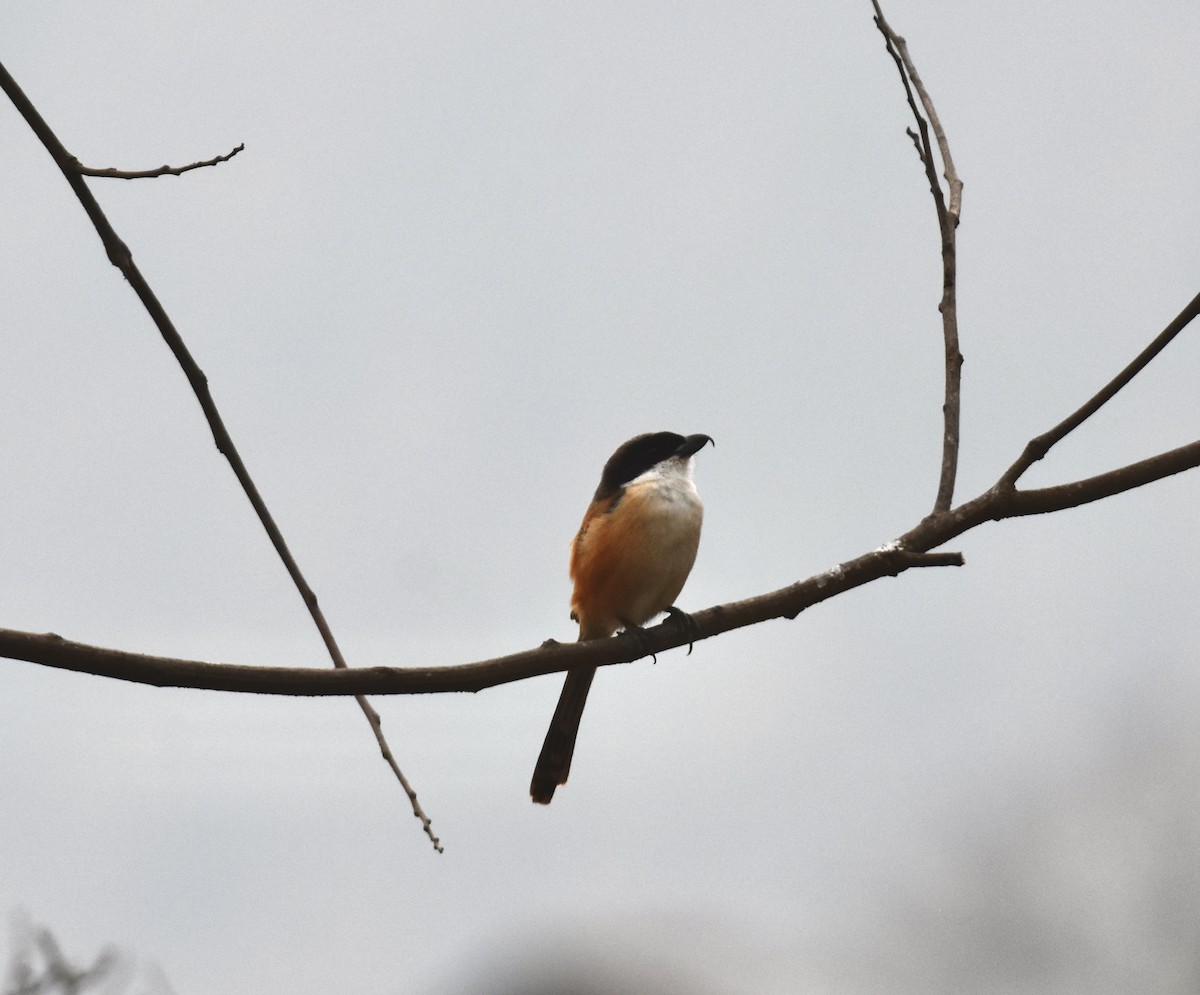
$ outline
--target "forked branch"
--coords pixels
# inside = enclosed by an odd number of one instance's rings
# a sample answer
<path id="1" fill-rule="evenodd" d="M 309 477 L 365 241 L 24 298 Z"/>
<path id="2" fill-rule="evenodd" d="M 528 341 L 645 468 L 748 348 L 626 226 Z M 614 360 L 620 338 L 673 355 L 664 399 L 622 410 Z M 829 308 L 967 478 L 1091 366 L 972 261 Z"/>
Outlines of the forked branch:
<path id="1" fill-rule="evenodd" d="M 929 551 L 988 521 L 1054 512 L 1090 503 L 1200 466 L 1200 441 L 1091 478 L 1025 492 L 998 483 L 982 495 L 949 512 L 930 516 L 897 540 L 785 588 L 693 613 L 694 628 L 683 630 L 670 620 L 646 630 L 639 641 L 618 638 L 569 644 L 548 640 L 543 646 L 506 656 L 453 666 L 402 668 L 383 666 L 334 670 L 250 666 L 148 656 L 72 642 L 55 635 L 0 629 L 0 656 L 148 685 L 252 693 L 310 696 L 471 692 L 574 668 L 629 663 L 649 653 L 658 653 L 772 619 L 792 619 L 806 609 L 856 587 L 915 568 L 963 565 L 960 553 Z"/>
<path id="2" fill-rule="evenodd" d="M 683 629 L 670 620 L 648 629 L 638 641 L 618 638 L 567 644 L 549 640 L 540 647 L 501 657 L 452 666 L 399 668 L 384 666 L 335 670 L 250 666 L 148 656 L 72 642 L 55 635 L 0 629 L 0 656 L 147 685 L 280 695 L 315 696 L 472 692 L 573 668 L 621 664 L 772 619 L 793 619 L 804 610 L 854 588 L 916 568 L 963 565 L 960 553 L 930 551 L 986 522 L 1063 510 L 1106 498 L 1200 466 L 1200 440 L 1179 448 L 1091 478 L 1047 488 L 1021 491 L 1000 482 L 975 499 L 945 513 L 930 516 L 895 541 L 782 589 L 693 613 L 694 628 Z"/>
<path id="3" fill-rule="evenodd" d="M 776 618 L 792 619 L 807 608 L 859 586 L 915 568 L 962 565 L 961 554 L 936 550 L 947 542 L 989 521 L 1055 512 L 1107 498 L 1200 466 L 1200 441 L 1088 478 L 1044 488 L 1020 490 L 1016 484 L 1027 469 L 1113 397 L 1200 313 L 1200 294 L 1124 370 L 1065 420 L 1029 442 L 1021 455 L 989 490 L 955 508 L 953 499 L 959 443 L 960 378 L 955 287 L 955 233 L 960 214 L 962 184 L 957 177 L 944 131 L 903 39 L 887 25 L 877 0 L 873 0 L 877 24 L 900 73 L 918 131 L 910 131 L 930 183 L 942 239 L 943 279 L 942 310 L 946 373 L 943 461 L 934 511 L 898 539 L 785 588 L 697 612 L 687 630 L 670 621 L 647 630 L 639 641 L 619 638 L 567 644 L 548 641 L 541 647 L 506 656 L 448 667 L 347 669 L 312 593 L 298 571 L 217 416 L 203 376 L 88 191 L 71 159 L 0 67 L 0 81 L 55 158 L 93 220 L 112 259 L 134 286 L 182 365 L 211 424 L 218 447 L 228 457 L 308 605 L 335 662 L 335 671 L 246 666 L 147 656 L 70 642 L 58 636 L 0 629 L 0 655 L 53 667 L 152 685 L 283 695 L 355 695 L 369 717 L 384 751 L 436 847 L 438 842 L 392 757 L 364 694 L 415 694 L 472 691 L 577 667 L 614 665 Z M 949 191 L 943 189 L 935 168 L 935 141 Z"/>
<path id="4" fill-rule="evenodd" d="M 130 250 L 118 236 L 85 182 L 77 159 L 69 153 L 4 66 L 0 64 L 0 86 L 46 148 L 85 209 L 104 245 L 110 261 L 120 270 L 143 304 L 183 371 L 200 405 L 212 433 L 217 448 L 226 458 L 306 606 L 336 668 L 347 668 L 346 663 L 314 593 L 304 577 L 224 424 L 208 386 L 207 378 L 192 356 L 170 317 L 133 260 Z M 357 696 L 358 703 L 370 725 L 384 759 L 390 766 L 410 801 L 413 811 L 438 852 L 443 849 L 412 788 L 399 767 L 382 732 L 380 717 L 365 697 Z"/>
<path id="5" fill-rule="evenodd" d="M 945 376 L 943 411 L 943 438 L 941 471 L 933 510 L 935 514 L 949 510 L 953 502 L 961 432 L 961 370 L 963 358 L 959 349 L 956 278 L 956 233 L 961 211 L 962 183 L 954 166 L 947 138 L 932 101 L 909 54 L 905 40 L 892 29 L 884 17 L 878 0 L 872 0 L 875 11 L 875 22 L 897 67 L 911 112 L 917 124 L 918 132 L 908 131 L 923 165 L 934 201 L 940 236 L 943 267 L 943 285 L 939 309 L 942 318 Z M 931 125 L 944 167 L 944 174 L 949 190 L 949 204 L 938 177 L 929 133 Z M 914 89 L 928 119 L 923 115 L 914 98 Z"/>

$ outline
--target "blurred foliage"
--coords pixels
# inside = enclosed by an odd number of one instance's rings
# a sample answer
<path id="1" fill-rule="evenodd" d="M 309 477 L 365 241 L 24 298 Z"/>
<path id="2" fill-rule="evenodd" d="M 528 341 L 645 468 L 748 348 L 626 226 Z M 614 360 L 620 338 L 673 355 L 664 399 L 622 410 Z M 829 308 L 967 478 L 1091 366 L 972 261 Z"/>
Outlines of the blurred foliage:
<path id="1" fill-rule="evenodd" d="M 14 940 L 6 977 L 0 995 L 83 995 L 92 991 L 104 995 L 122 995 L 135 992 L 139 995 L 173 995 L 173 989 L 157 969 L 152 967 L 135 987 L 135 966 L 133 958 L 112 947 L 107 947 L 99 952 L 89 965 L 78 965 L 66 956 L 52 932 L 47 927 L 35 927 L 17 917 L 13 929 Z"/>

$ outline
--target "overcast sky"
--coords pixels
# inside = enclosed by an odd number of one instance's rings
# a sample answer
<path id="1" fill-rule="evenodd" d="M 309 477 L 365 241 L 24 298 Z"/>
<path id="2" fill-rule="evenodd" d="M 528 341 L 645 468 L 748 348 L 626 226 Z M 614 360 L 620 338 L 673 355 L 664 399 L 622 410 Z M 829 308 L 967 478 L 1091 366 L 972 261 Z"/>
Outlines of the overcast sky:
<path id="1" fill-rule="evenodd" d="M 638 431 L 706 432 L 718 443 L 696 457 L 706 530 L 681 606 L 693 610 L 777 588 L 873 548 L 912 527 L 932 506 L 940 457 L 941 355 L 937 229 L 896 72 L 863 2 L 582 4 L 87 2 L 4 5 L 0 56 L 71 152 L 89 165 L 146 168 L 247 148 L 231 162 L 176 178 L 90 184 L 207 374 L 217 403 L 353 665 L 462 663 L 571 637 L 566 549 L 610 451 Z M 0 660 L 0 911 L 48 925 L 80 961 L 111 942 L 162 972 L 178 994 L 501 991 L 767 993 L 1196 991 L 1200 806 L 1199 474 L 1192 473 L 1073 512 L 982 527 L 958 540 L 966 568 L 914 571 L 779 621 L 598 675 L 568 783 L 548 809 L 529 804 L 528 782 L 562 679 L 552 676 L 474 695 L 375 699 L 392 745 L 447 848 L 433 854 L 353 703 L 157 690 Z M 1200 6 L 1096 0 L 1004 5 L 890 1 L 886 9 L 934 95 L 966 187 L 959 247 L 964 406 L 959 499 L 985 490 L 1023 448 L 1120 370 L 1200 289 Z M 42 148 L 8 104 L 0 104 L 0 625 L 144 652 L 231 662 L 327 666 L 318 636 L 212 439 L 182 374 Z M 1199 438 L 1197 329 L 1028 476 L 1041 485 L 1105 470 Z"/>

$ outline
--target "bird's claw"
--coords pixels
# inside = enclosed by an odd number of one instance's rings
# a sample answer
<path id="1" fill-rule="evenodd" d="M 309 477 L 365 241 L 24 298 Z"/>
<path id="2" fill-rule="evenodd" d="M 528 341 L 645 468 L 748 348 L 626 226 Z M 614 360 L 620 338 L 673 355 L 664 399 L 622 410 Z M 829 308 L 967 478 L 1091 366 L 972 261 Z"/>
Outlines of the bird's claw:
<path id="1" fill-rule="evenodd" d="M 688 647 L 687 656 L 692 653 L 694 641 L 699 638 L 700 632 L 698 624 L 692 616 L 675 606 L 670 606 L 666 611 L 669 621 L 673 621 L 688 638 Z"/>
<path id="2" fill-rule="evenodd" d="M 645 629 L 641 626 L 626 622 L 627 623 L 623 623 L 622 635 L 629 638 L 633 641 L 639 652 L 639 657 L 650 656 L 653 664 L 656 664 L 656 654 L 651 651 L 647 648 L 647 637 Z"/>

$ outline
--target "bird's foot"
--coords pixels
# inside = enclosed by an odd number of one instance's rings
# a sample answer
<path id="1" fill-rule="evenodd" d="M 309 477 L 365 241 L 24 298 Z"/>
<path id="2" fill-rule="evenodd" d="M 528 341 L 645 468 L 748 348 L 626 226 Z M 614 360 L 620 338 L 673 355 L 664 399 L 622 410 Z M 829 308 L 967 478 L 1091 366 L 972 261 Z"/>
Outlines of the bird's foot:
<path id="1" fill-rule="evenodd" d="M 642 626 L 627 622 L 623 622 L 621 635 L 632 640 L 639 651 L 639 658 L 649 655 L 652 659 L 652 663 L 656 664 L 656 655 L 647 648 L 647 632 Z"/>
<path id="2" fill-rule="evenodd" d="M 669 622 L 674 622 L 679 629 L 688 637 L 688 655 L 692 653 L 694 640 L 700 636 L 699 626 L 691 615 L 672 605 L 666 611 Z"/>

